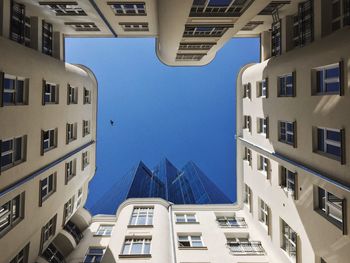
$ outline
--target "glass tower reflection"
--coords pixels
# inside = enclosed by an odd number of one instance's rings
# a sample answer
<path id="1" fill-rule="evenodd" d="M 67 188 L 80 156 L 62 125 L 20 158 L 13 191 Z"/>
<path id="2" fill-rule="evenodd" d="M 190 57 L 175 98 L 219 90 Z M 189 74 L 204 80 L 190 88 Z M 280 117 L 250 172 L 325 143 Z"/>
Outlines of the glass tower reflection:
<path id="1" fill-rule="evenodd" d="M 164 159 L 151 171 L 142 161 L 121 178 L 104 194 L 102 198 L 93 205 L 89 211 L 93 214 L 114 214 L 121 203 L 129 198 L 138 198 L 157 197 L 162 198 L 176 204 L 218 204 L 231 203 L 228 197 L 204 174 L 194 162 L 190 161 L 180 170 L 175 167 L 169 160 Z"/>

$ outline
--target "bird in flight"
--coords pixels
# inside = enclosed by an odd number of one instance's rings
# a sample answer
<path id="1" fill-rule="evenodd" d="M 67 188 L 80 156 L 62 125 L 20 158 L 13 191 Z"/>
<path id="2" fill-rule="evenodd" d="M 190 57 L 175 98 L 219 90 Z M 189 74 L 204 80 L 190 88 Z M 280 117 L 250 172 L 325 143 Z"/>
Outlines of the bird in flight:
<path id="1" fill-rule="evenodd" d="M 111 120 L 110 121 L 111 126 L 114 126 L 114 122 L 115 121 Z"/>

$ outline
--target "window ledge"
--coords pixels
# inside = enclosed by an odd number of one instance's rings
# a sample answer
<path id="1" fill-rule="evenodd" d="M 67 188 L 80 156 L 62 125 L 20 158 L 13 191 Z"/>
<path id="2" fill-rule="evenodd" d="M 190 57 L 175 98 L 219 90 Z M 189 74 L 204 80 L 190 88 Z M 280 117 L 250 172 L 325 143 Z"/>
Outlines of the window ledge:
<path id="1" fill-rule="evenodd" d="M 278 141 L 281 143 L 294 147 L 294 143 L 285 141 L 279 139 Z"/>
<path id="2" fill-rule="evenodd" d="M 127 225 L 128 228 L 153 228 L 153 224 L 151 225 Z"/>
<path id="3" fill-rule="evenodd" d="M 341 157 L 336 156 L 328 153 L 317 150 L 312 151 L 314 152 L 314 153 L 327 158 L 330 159 L 340 162 L 341 162 Z"/>
<path id="4" fill-rule="evenodd" d="M 119 258 L 150 258 L 152 257 L 151 254 L 119 254 Z"/>
<path id="5" fill-rule="evenodd" d="M 207 250 L 209 249 L 205 246 L 201 247 L 178 247 L 179 250 Z"/>
<path id="6" fill-rule="evenodd" d="M 199 222 L 176 222 L 176 224 L 186 224 L 184 225 L 189 224 L 199 224 Z"/>
<path id="7" fill-rule="evenodd" d="M 111 237 L 111 235 L 107 235 L 97 234 L 93 234 L 94 237 Z"/>

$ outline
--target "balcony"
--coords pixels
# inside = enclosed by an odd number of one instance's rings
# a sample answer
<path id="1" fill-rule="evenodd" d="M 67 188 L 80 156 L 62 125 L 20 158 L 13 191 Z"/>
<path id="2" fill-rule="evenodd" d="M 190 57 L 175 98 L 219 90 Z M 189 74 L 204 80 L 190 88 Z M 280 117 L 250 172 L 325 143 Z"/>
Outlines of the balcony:
<path id="1" fill-rule="evenodd" d="M 48 247 L 43 253 L 41 256 L 43 258 L 49 263 L 66 263 L 64 259 L 64 257 L 58 250 L 54 245 L 54 244 L 51 243 Z"/>
<path id="2" fill-rule="evenodd" d="M 80 230 L 73 222 L 69 221 L 68 221 L 66 225 L 64 226 L 64 230 L 71 234 L 74 239 L 77 245 L 80 242 L 83 237 L 83 235 Z"/>

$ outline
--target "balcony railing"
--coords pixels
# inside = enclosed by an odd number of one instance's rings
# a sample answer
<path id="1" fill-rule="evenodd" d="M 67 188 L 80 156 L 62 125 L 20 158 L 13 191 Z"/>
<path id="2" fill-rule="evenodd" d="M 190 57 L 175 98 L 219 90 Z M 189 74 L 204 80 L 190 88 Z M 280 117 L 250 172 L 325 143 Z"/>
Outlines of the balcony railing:
<path id="1" fill-rule="evenodd" d="M 43 252 L 42 257 L 46 259 L 49 263 L 66 263 L 63 256 L 57 249 L 53 244 L 50 244 L 47 249 Z"/>
<path id="2" fill-rule="evenodd" d="M 247 242 L 231 242 L 227 243 L 227 245 L 233 255 L 265 255 L 265 251 L 262 246 L 260 241 L 249 241 Z"/>

